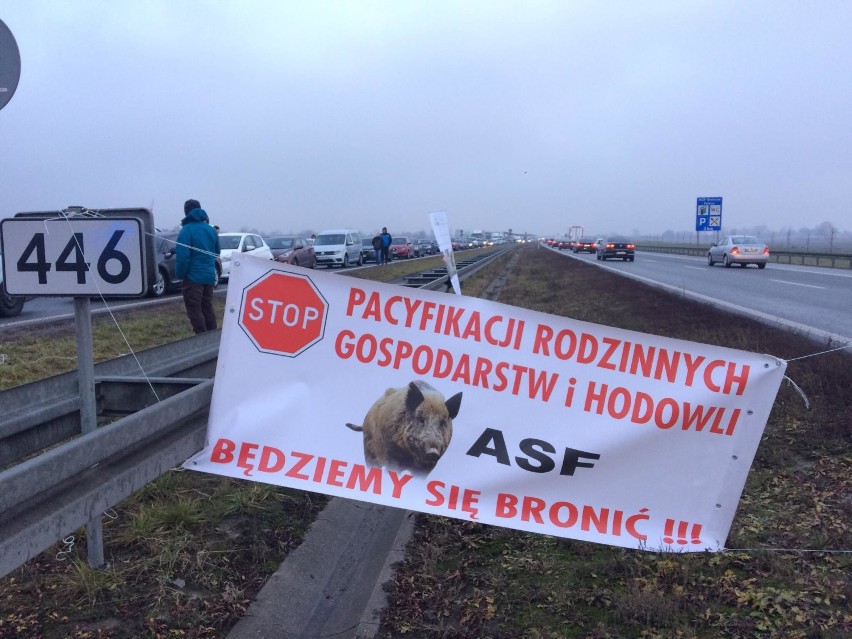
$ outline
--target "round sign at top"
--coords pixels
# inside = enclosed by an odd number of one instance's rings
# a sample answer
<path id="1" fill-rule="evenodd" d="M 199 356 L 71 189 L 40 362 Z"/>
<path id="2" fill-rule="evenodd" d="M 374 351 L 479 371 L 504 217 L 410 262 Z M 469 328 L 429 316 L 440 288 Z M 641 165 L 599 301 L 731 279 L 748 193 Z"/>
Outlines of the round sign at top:
<path id="1" fill-rule="evenodd" d="M 4 22 L 0 19 L 0 110 L 4 107 L 11 99 L 17 88 L 21 71 L 21 60 L 19 50 L 13 35 Z"/>

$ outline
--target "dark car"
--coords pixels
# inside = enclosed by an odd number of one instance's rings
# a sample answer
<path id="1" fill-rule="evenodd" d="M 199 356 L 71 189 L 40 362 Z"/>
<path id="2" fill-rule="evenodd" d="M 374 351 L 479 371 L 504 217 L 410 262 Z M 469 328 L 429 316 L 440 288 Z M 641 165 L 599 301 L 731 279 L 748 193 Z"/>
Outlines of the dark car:
<path id="1" fill-rule="evenodd" d="M 0 317 L 14 317 L 21 314 L 26 298 L 23 297 L 12 296 L 7 293 L 5 287 L 1 281 L 0 283 Z"/>
<path id="2" fill-rule="evenodd" d="M 572 249 L 573 253 L 586 252 L 591 253 L 595 253 L 597 248 L 597 244 L 595 240 L 588 238 L 579 238 L 575 243 Z"/>
<path id="3" fill-rule="evenodd" d="M 0 317 L 15 317 L 21 314 L 25 303 L 33 298 L 29 296 L 14 296 L 7 293 L 3 279 L 4 276 L 2 268 L 2 253 L 0 253 Z M 2 238 L 0 238 L 0 249 L 2 246 Z"/>
<path id="4" fill-rule="evenodd" d="M 634 261 L 635 251 L 635 244 L 624 238 L 615 238 L 609 239 L 603 238 L 599 238 L 596 243 L 596 257 L 598 260 L 615 259 L 621 259 L 624 261 Z"/>
<path id="5" fill-rule="evenodd" d="M 160 297 L 169 292 L 175 291 L 180 289 L 181 280 L 177 279 L 175 269 L 175 249 L 178 232 L 158 234 L 155 238 L 155 252 L 158 264 L 157 269 L 157 279 L 150 288 L 148 294 L 153 297 Z M 214 284 L 214 288 L 218 286 L 222 270 L 221 258 L 216 257 L 216 280 Z"/>
<path id="6" fill-rule="evenodd" d="M 273 259 L 279 262 L 312 269 L 316 267 L 316 258 L 313 246 L 309 239 L 298 236 L 275 236 L 263 238 L 272 251 Z"/>
<path id="7" fill-rule="evenodd" d="M 426 239 L 421 239 L 416 241 L 416 246 L 418 250 L 420 256 L 425 256 L 439 253 L 438 252 L 437 242 Z"/>
<path id="8" fill-rule="evenodd" d="M 7 293 L 3 282 L 2 261 L 2 254 L 0 254 L 0 317 L 14 317 L 19 315 L 22 311 L 26 298 L 24 297 L 12 296 Z"/>
<path id="9" fill-rule="evenodd" d="M 372 238 L 362 238 L 362 246 L 361 250 L 362 262 L 365 263 L 370 261 L 373 262 L 377 262 L 376 251 L 372 243 Z"/>

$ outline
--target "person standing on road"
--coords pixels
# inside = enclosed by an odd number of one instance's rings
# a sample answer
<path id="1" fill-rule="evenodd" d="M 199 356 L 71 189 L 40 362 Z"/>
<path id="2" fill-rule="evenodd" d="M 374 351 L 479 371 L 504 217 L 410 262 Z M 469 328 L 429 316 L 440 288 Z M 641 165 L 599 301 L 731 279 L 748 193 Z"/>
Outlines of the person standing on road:
<path id="1" fill-rule="evenodd" d="M 176 278 L 181 281 L 182 292 L 187 315 L 195 334 L 217 329 L 217 321 L 212 301 L 214 286 L 216 279 L 216 258 L 220 253 L 219 237 L 214 227 L 210 225 L 208 216 L 197 200 L 189 199 L 184 204 L 185 216 L 181 223 L 182 227 L 178 235 L 175 251 L 175 262 Z"/>
<path id="2" fill-rule="evenodd" d="M 382 263 L 387 264 L 390 260 L 390 246 L 392 242 L 392 237 L 388 232 L 386 227 L 382 227 L 382 232 L 380 236 L 382 241 L 381 253 L 382 259 Z"/>
<path id="3" fill-rule="evenodd" d="M 375 257 L 376 265 L 382 265 L 382 248 L 383 244 L 382 239 L 380 235 L 373 236 L 373 238 L 371 243 L 375 253 Z"/>

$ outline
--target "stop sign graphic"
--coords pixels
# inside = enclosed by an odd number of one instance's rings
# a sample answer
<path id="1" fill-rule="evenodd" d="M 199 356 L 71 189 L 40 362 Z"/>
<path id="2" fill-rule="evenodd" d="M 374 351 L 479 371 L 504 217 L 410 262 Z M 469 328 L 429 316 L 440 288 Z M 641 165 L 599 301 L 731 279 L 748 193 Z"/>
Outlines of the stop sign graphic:
<path id="1" fill-rule="evenodd" d="M 323 338 L 328 304 L 308 277 L 290 273 L 272 271 L 266 274 L 244 289 L 239 324 L 246 334 L 261 352 L 295 357 Z"/>

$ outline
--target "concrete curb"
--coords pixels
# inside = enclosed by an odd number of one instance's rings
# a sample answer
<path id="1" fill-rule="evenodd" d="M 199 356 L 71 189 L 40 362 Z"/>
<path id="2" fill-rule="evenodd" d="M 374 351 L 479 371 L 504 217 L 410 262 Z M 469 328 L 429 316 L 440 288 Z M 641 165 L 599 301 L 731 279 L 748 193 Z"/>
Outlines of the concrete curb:
<path id="1" fill-rule="evenodd" d="M 392 578 L 394 564 L 404 556 L 404 549 L 413 528 L 414 513 L 404 510 L 334 497 L 313 523 L 301 545 L 290 554 L 260 592 L 246 614 L 228 634 L 228 639 L 308 639 L 333 636 L 337 639 L 367 639 L 375 637 L 386 601 L 384 583 Z"/>
<path id="2" fill-rule="evenodd" d="M 355 634 L 355 639 L 373 639 L 378 632 L 382 616 L 388 605 L 388 587 L 395 575 L 396 565 L 404 559 L 406 548 L 413 534 L 416 513 L 411 510 L 406 512 L 378 578 L 376 582 Z"/>

